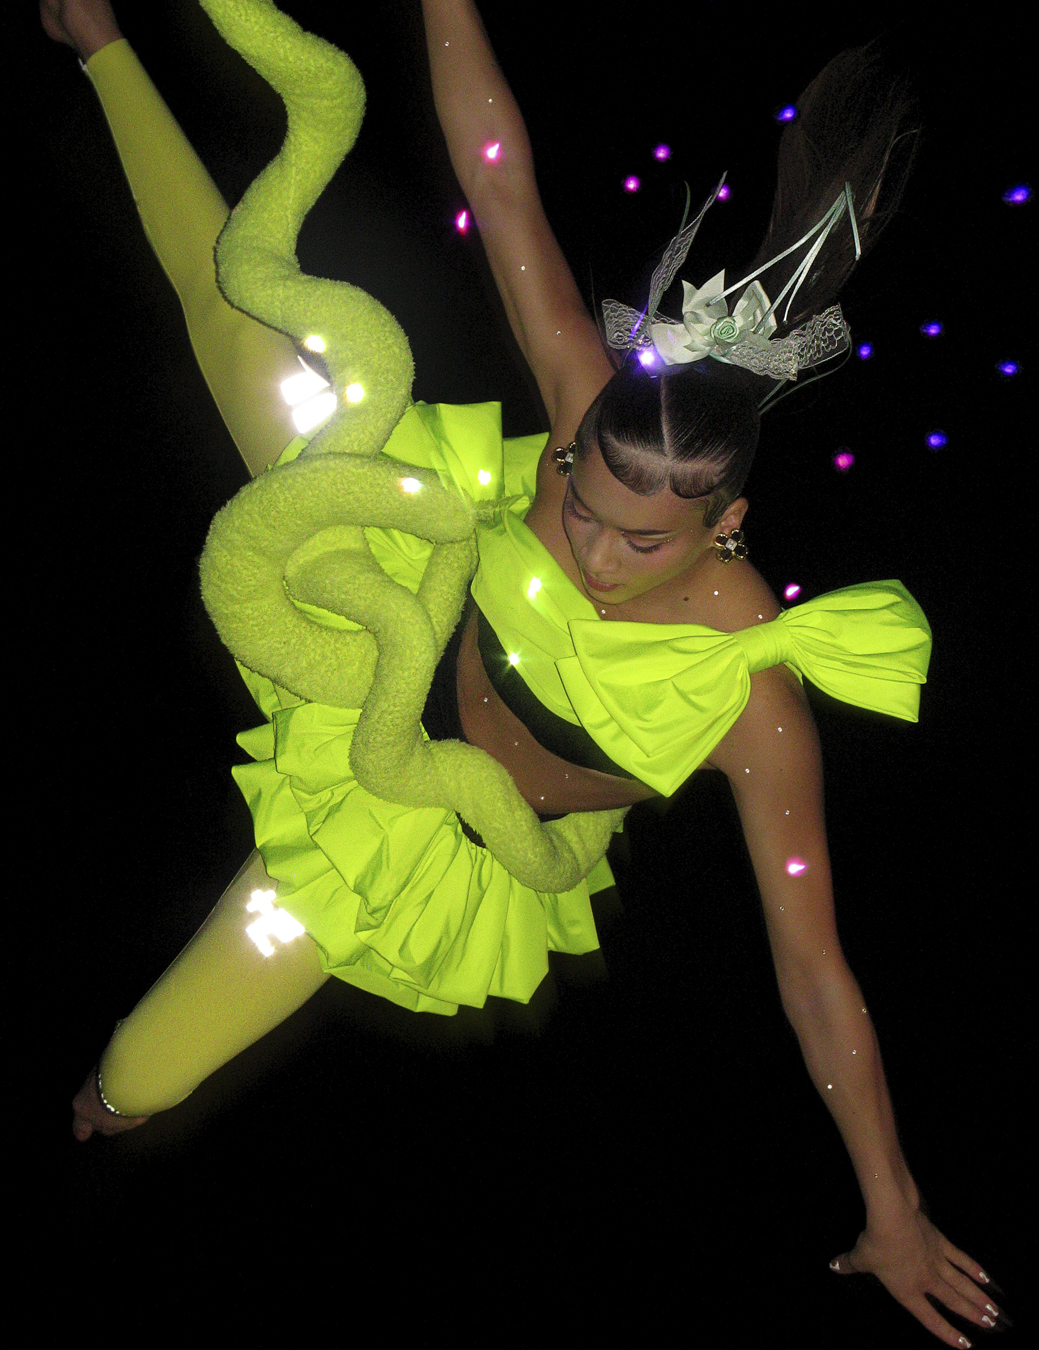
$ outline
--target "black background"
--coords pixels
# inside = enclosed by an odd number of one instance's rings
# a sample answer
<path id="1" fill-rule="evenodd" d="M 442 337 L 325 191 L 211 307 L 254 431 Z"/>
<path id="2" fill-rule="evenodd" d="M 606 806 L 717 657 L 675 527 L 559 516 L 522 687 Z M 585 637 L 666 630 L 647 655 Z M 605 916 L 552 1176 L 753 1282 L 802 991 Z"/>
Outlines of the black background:
<path id="1" fill-rule="evenodd" d="M 936 1342 L 874 1282 L 832 1277 L 826 1262 L 854 1244 L 864 1213 L 843 1142 L 807 1074 L 779 1001 L 755 885 L 728 787 L 713 774 L 664 810 L 635 808 L 618 868 L 624 911 L 604 918 L 602 967 L 561 957 L 533 1002 L 445 1019 L 407 1014 L 332 979 L 300 1013 L 207 1082 L 182 1106 L 121 1139 L 74 1143 L 68 1102 L 121 1018 L 191 937 L 251 847 L 250 818 L 227 769 L 244 758 L 233 738 L 258 717 L 198 599 L 197 562 L 212 515 L 247 479 L 194 361 L 179 305 L 145 239 L 95 93 L 71 51 L 46 41 L 30 5 L 14 59 L 25 85 L 11 140 L 28 153 L 19 247 L 32 284 L 8 364 L 17 496 L 7 504 L 28 660 L 9 688 L 23 818 L 13 822 L 17 910 L 28 919 L 25 998 L 59 1010 L 41 1087 L 47 1178 L 64 1178 L 66 1218 L 51 1228 L 65 1280 L 85 1279 L 98 1335 L 126 1329 L 116 1312 L 132 1308 L 194 1330 L 204 1303 L 244 1320 L 269 1308 L 350 1336 L 358 1308 L 398 1335 L 482 1343 L 534 1327 L 716 1342 L 921 1346 Z M 747 492 L 750 556 L 777 593 L 796 580 L 804 598 L 862 580 L 900 577 L 934 626 L 933 660 L 917 726 L 861 714 L 811 691 L 826 756 L 828 821 L 841 938 L 878 1032 L 906 1156 L 940 1230 L 990 1270 L 1025 1323 L 1022 1229 L 1033 1199 L 1023 1157 L 1028 999 L 1025 722 L 1032 534 L 1025 415 L 1031 208 L 1004 205 L 1004 190 L 1028 178 L 1024 36 L 996 7 L 932 27 L 928 8 L 679 6 L 532 3 L 481 7 L 496 51 L 528 120 L 545 208 L 587 300 L 641 303 L 658 251 L 678 226 L 687 180 L 697 204 L 727 169 L 733 197 L 710 211 L 684 274 L 697 282 L 752 257 L 768 216 L 779 128 L 773 118 L 838 50 L 884 32 L 919 90 L 927 130 L 901 213 L 841 296 L 855 338 L 876 351 L 771 412 Z M 368 84 L 368 113 L 358 144 L 301 231 L 302 269 L 362 285 L 395 313 L 415 350 L 417 398 L 450 403 L 501 399 L 507 435 L 548 427 L 494 294 L 477 236 L 452 229 L 462 201 L 434 115 L 417 2 L 356 6 L 292 0 L 291 15 L 352 54 Z M 118 7 L 122 28 L 231 205 L 281 145 L 281 102 L 187 1 Z M 845 446 L 857 456 L 851 473 L 835 473 L 831 456 Z M 1008 357 L 1024 363 L 1012 381 L 995 370 Z M 919 325 L 936 317 L 945 335 L 927 341 Z"/>

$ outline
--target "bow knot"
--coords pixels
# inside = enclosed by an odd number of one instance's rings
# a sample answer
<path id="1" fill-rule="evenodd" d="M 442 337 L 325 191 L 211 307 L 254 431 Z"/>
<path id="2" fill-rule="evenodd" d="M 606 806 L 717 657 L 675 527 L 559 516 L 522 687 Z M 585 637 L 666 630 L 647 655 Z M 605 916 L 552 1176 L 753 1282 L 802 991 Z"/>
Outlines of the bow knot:
<path id="1" fill-rule="evenodd" d="M 736 632 L 731 635 L 742 650 L 747 662 L 749 673 L 754 673 L 792 660 L 794 655 L 792 634 L 781 616 L 775 620 Z"/>

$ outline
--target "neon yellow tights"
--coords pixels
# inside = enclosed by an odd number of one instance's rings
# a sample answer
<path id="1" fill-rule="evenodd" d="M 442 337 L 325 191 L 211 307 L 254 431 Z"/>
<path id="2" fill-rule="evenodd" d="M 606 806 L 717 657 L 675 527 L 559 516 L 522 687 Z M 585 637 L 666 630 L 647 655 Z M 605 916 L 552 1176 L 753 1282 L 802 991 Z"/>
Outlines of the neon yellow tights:
<path id="1" fill-rule="evenodd" d="M 273 942 L 273 954 L 266 957 L 245 932 L 258 916 L 245 909 L 254 890 L 275 890 L 257 850 L 253 852 L 191 941 L 116 1030 L 102 1056 L 100 1066 L 104 1096 L 114 1108 L 127 1115 L 142 1116 L 168 1109 L 187 1098 L 202 1081 L 301 1007 L 330 977 L 321 970 L 316 944 L 305 933 L 285 943 Z"/>

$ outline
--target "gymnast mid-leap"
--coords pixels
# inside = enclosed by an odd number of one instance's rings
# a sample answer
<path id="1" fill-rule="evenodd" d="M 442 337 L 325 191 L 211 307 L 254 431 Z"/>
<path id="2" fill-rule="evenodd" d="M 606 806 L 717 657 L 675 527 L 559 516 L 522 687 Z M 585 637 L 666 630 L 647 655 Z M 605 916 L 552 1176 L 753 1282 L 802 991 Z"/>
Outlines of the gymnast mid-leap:
<path id="1" fill-rule="evenodd" d="M 281 94 L 290 115 L 285 146 L 231 214 L 121 33 L 107 0 L 40 0 L 46 34 L 77 49 L 106 115 L 148 237 L 181 301 L 198 363 L 253 479 L 215 519 L 200 566 L 205 603 L 266 720 L 239 739 L 254 761 L 233 771 L 253 815 L 257 845 L 199 932 L 118 1027 L 73 1103 L 75 1138 L 126 1131 L 184 1100 L 207 1076 L 292 1014 L 332 975 L 418 1012 L 449 1014 L 493 996 L 527 1002 L 547 972 L 549 950 L 584 954 L 599 947 L 589 897 L 613 884 L 605 849 L 633 803 L 674 793 L 696 772 L 721 771 L 731 784 L 761 894 L 779 990 L 811 1077 L 844 1138 L 865 1202 L 867 1226 L 834 1270 L 873 1273 L 924 1326 L 949 1345 L 966 1344 L 925 1295 L 984 1329 L 1000 1317 L 981 1268 L 933 1227 L 902 1153 L 871 1018 L 837 936 L 824 818 L 820 752 L 802 678 L 850 703 L 915 722 L 930 653 L 930 627 L 899 581 L 864 582 L 784 611 L 746 556 L 744 489 L 768 403 L 850 346 L 837 294 L 900 198 L 892 151 L 913 134 L 905 88 L 878 75 L 871 49 L 842 52 L 811 83 L 782 139 L 774 214 L 757 258 L 742 271 L 684 285 L 680 320 L 658 311 L 718 190 L 667 247 L 641 311 L 605 304 L 606 349 L 542 212 L 525 126 L 471 0 L 422 0 L 437 116 L 514 332 L 551 418 L 551 432 L 503 442 L 499 406 L 414 404 L 409 344 L 387 311 L 357 288 L 301 275 L 294 255 L 299 226 L 357 136 L 365 90 L 350 60 L 263 0 L 201 0 L 220 32 Z M 281 387 L 318 350 L 331 384 L 328 416 L 301 434 Z"/>

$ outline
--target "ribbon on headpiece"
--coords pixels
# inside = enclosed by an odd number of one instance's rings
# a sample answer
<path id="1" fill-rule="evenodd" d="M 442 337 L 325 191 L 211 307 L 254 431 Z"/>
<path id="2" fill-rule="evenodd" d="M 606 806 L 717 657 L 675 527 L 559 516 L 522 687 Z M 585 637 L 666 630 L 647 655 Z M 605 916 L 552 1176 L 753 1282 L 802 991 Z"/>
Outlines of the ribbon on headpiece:
<path id="1" fill-rule="evenodd" d="M 772 338 L 777 326 L 775 312 L 785 298 L 784 322 L 792 302 L 834 226 L 847 210 L 853 234 L 856 261 L 862 253 L 849 182 L 821 220 L 794 244 L 737 283 L 726 289 L 724 269 L 699 288 L 683 281 L 682 322 L 676 322 L 657 312 L 658 304 L 684 262 L 707 209 L 716 201 L 726 178 L 724 174 L 694 221 L 682 228 L 668 246 L 653 275 L 647 305 L 640 313 L 611 299 L 602 303 L 608 344 L 618 350 L 653 350 L 665 365 L 692 363 L 707 356 L 780 380 L 796 381 L 799 370 L 820 364 L 850 347 L 852 336 L 838 304 L 834 304 L 782 339 Z M 756 278 L 814 237 L 819 236 L 773 303 Z M 730 316 L 725 297 L 746 286 Z"/>

